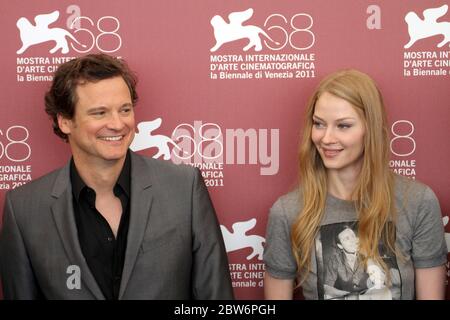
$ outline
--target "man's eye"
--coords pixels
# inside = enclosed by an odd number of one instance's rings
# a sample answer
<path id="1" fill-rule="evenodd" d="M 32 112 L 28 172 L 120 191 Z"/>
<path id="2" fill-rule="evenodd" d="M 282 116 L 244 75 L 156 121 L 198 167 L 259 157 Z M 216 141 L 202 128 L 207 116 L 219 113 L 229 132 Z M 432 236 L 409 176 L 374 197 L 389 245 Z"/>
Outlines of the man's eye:
<path id="1" fill-rule="evenodd" d="M 105 111 L 98 111 L 91 113 L 93 116 L 103 116 L 105 113 Z"/>

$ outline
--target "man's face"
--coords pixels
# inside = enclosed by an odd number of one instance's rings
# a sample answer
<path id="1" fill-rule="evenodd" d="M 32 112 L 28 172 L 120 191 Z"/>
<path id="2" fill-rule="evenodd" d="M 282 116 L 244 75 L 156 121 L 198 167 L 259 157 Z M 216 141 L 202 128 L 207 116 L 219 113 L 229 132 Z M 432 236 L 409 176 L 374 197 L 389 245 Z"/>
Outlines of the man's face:
<path id="1" fill-rule="evenodd" d="M 95 82 L 87 82 L 77 86 L 76 93 L 78 98 L 73 119 L 67 119 L 60 116 L 58 118 L 59 125 L 62 131 L 67 134 L 74 158 L 80 164 L 91 165 L 120 160 L 124 159 L 127 151 L 134 137 L 135 129 L 135 124 L 133 107 L 129 89 L 122 77 L 116 77 Z"/>
<path id="2" fill-rule="evenodd" d="M 349 228 L 345 228 L 340 234 L 339 232 L 338 238 L 340 242 L 337 246 L 342 249 L 347 253 L 356 253 L 358 250 L 359 244 L 359 240 L 356 236 L 353 230 Z"/>

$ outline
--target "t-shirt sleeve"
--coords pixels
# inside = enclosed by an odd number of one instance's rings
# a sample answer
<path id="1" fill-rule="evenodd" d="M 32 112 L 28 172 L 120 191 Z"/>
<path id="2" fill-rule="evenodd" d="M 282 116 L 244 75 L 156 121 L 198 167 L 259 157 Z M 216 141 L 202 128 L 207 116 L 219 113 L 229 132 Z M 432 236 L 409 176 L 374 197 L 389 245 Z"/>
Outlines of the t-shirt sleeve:
<path id="1" fill-rule="evenodd" d="M 412 243 L 412 258 L 415 268 L 427 268 L 439 266 L 445 264 L 447 261 L 447 250 L 444 233 L 444 228 L 442 220 L 442 216 L 438 200 L 433 191 L 428 187 L 425 188 L 422 200 L 419 206 L 417 218 L 414 225 Z"/>
<path id="2" fill-rule="evenodd" d="M 278 200 L 270 210 L 266 236 L 266 242 L 264 252 L 264 259 L 266 270 L 272 277 L 280 279 L 295 279 L 297 274 L 297 268 L 295 259 L 292 252 L 290 236 L 291 232 L 291 226 L 286 215 L 285 209 L 283 208 L 282 201 Z"/>

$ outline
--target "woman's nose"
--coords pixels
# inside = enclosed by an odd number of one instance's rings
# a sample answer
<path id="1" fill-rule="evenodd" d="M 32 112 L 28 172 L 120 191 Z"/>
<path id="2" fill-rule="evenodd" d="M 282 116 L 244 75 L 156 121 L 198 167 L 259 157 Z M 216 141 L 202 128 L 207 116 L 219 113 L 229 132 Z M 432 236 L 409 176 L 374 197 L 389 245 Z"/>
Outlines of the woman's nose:
<path id="1" fill-rule="evenodd" d="M 333 128 L 329 126 L 330 127 L 327 127 L 322 138 L 322 142 L 325 144 L 332 144 L 336 142 L 336 139 L 334 135 Z"/>

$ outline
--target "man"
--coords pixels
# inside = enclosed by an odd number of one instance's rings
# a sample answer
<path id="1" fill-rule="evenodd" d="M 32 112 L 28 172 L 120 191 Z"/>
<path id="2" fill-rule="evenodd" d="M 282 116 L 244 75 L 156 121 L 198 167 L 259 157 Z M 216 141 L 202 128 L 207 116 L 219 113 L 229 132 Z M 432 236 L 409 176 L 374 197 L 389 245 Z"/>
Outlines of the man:
<path id="1" fill-rule="evenodd" d="M 337 249 L 327 264 L 324 283 L 324 291 L 325 299 L 350 299 L 356 297 L 361 292 L 367 290 L 367 282 L 368 276 L 358 258 L 359 244 L 359 240 L 352 228 L 347 225 L 341 225 L 336 237 L 336 243 Z"/>
<path id="2" fill-rule="evenodd" d="M 199 170 L 190 167 L 142 157 L 128 150 L 135 132 L 134 107 L 137 99 L 135 78 L 123 61 L 98 53 L 69 61 L 58 68 L 51 88 L 45 97 L 46 111 L 52 119 L 54 132 L 69 143 L 73 157 L 66 166 L 7 194 L 5 204 L 3 228 L 0 235 L 0 269 L 5 299 L 232 299 L 233 295 L 226 253 L 215 213 Z"/>

